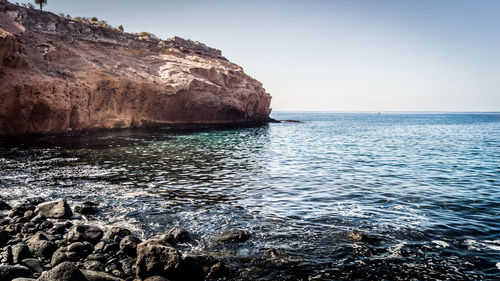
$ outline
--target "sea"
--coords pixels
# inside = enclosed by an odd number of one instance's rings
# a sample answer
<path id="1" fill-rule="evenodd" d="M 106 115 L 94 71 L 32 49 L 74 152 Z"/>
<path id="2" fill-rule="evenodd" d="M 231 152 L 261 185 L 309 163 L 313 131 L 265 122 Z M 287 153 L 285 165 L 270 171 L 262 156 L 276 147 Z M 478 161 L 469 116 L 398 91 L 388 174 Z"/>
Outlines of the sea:
<path id="1" fill-rule="evenodd" d="M 123 130 L 63 135 L 0 139 L 0 197 L 13 205 L 31 197 L 40 197 L 46 200 L 65 198 L 71 205 L 87 201 L 98 203 L 99 214 L 82 218 L 103 227 L 118 226 L 127 227 L 144 239 L 163 232 L 174 225 L 188 229 L 193 239 L 188 251 L 194 254 L 207 254 L 224 261 L 232 271 L 231 280 L 500 280 L 500 113 L 407 113 L 397 112 L 367 113 L 277 112 L 271 116 L 279 120 L 297 120 L 255 127 L 158 128 L 149 130 Z M 217 236 L 227 230 L 243 230 L 252 234 L 249 240 L 238 243 L 218 243 Z"/>

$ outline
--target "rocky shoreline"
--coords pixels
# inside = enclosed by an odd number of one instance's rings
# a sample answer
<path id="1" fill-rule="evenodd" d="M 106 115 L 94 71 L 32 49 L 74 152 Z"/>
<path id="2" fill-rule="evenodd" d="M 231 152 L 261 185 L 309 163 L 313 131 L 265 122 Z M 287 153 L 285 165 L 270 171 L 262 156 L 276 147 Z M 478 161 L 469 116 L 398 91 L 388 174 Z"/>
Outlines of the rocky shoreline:
<path id="1" fill-rule="evenodd" d="M 0 280 L 27 281 L 31 280 L 46 281 L 52 280 L 65 281 L 111 281 L 128 280 L 133 281 L 191 280 L 224 279 L 230 276 L 230 270 L 224 263 L 211 256 L 190 254 L 186 251 L 191 241 L 191 236 L 185 229 L 178 227 L 169 228 L 162 234 L 143 240 L 126 228 L 112 227 L 106 231 L 95 225 L 83 221 L 79 215 L 92 215 L 99 211 L 96 204 L 89 202 L 78 204 L 71 208 L 64 199 L 47 202 L 37 198 L 27 200 L 13 207 L 0 199 L 0 272 Z M 243 241 L 251 237 L 244 230 L 223 232 L 217 240 L 221 243 Z"/>

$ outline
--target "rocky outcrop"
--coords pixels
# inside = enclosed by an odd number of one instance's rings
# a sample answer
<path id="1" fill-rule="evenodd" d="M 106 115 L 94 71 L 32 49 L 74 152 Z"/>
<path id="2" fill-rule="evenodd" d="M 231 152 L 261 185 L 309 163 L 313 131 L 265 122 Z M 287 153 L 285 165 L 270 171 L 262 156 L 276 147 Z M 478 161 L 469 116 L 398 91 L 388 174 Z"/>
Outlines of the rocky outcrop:
<path id="1" fill-rule="evenodd" d="M 144 241 L 138 238 L 128 229 L 113 227 L 105 231 L 96 225 L 80 224 L 81 217 L 50 218 L 43 216 L 35 215 L 32 209 L 38 209 L 46 204 L 39 201 L 26 201 L 15 205 L 5 222 L 0 225 L 0 231 L 9 234 L 4 237 L 4 247 L 0 247 L 0 280 L 12 280 L 16 278 L 25 278 L 42 281 L 68 280 L 102 281 L 139 280 L 208 280 L 212 279 L 231 280 L 231 272 L 225 263 L 209 255 L 192 254 L 199 245 L 191 245 L 191 235 L 187 230 L 175 226 L 167 230 L 163 234 L 151 237 Z M 50 220 L 65 221 L 57 224 L 46 225 Z M 35 207 L 33 203 L 38 203 Z"/>
<path id="2" fill-rule="evenodd" d="M 36 133 L 55 133 L 79 130 L 139 127 L 167 124 L 263 123 L 269 121 L 270 107 L 270 97 L 259 82 L 245 74 L 241 68 L 222 57 L 220 51 L 199 43 L 177 37 L 167 40 L 125 33 L 118 30 L 66 19 L 50 13 L 25 8 L 0 0 L 0 101 L 0 135 L 12 135 Z"/>

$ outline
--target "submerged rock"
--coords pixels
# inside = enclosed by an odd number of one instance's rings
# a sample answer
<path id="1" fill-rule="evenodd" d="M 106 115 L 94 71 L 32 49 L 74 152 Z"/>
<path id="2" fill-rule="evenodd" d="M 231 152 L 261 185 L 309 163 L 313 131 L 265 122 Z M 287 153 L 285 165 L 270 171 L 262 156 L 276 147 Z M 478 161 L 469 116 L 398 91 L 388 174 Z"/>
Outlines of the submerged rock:
<path id="1" fill-rule="evenodd" d="M 82 215 L 93 215 L 98 213 L 99 211 L 97 207 L 97 204 L 92 202 L 83 202 L 85 203 L 78 204 L 74 206 L 74 211 Z"/>
<path id="2" fill-rule="evenodd" d="M 221 242 L 243 242 L 247 240 L 252 236 L 249 232 L 242 230 L 230 230 L 224 232 L 220 234 L 217 240 Z"/>

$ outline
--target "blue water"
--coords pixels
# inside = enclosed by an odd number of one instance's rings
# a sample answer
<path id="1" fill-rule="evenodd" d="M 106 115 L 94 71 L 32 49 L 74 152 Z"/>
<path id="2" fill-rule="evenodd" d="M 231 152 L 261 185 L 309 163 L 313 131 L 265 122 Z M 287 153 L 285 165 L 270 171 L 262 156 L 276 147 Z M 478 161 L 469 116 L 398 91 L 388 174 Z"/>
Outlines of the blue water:
<path id="1" fill-rule="evenodd" d="M 325 280 L 348 279 L 431 280 L 440 279 L 465 280 L 500 279 L 500 114 L 463 114 L 273 113 L 273 118 L 297 120 L 301 123 L 274 123 L 263 127 L 208 130 L 132 130 L 64 136 L 0 140 L 0 196 L 13 204 L 31 196 L 50 198 L 66 197 L 70 202 L 92 201 L 100 203 L 101 213 L 89 219 L 105 226 L 120 225 L 131 228 L 146 238 L 174 225 L 182 225 L 194 235 L 195 241 L 189 251 L 214 255 L 232 265 L 235 280 Z M 221 231 L 235 228 L 250 231 L 253 237 L 245 243 L 222 245 L 213 241 Z M 350 236 L 353 229 L 367 235 L 368 239 L 357 241 Z"/>

